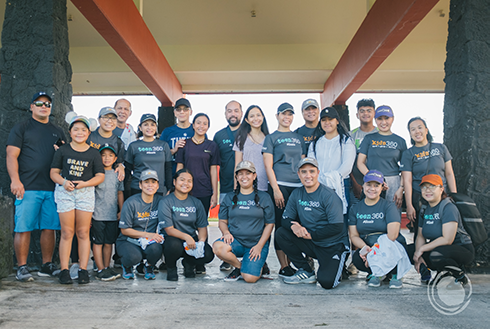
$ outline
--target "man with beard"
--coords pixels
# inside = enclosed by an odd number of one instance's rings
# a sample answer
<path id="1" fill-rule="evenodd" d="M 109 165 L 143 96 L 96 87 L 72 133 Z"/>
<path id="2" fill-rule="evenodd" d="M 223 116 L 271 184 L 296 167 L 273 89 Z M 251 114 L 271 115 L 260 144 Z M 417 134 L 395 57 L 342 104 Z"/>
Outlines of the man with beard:
<path id="1" fill-rule="evenodd" d="M 228 126 L 217 132 L 214 137 L 213 141 L 218 145 L 220 153 L 221 163 L 219 173 L 220 191 L 219 204 L 223 200 L 227 193 L 233 192 L 234 184 L 235 153 L 233 149 L 236 134 L 241 122 L 242 116 L 242 108 L 239 102 L 232 100 L 225 107 L 225 116 L 228 123 Z M 230 270 L 231 266 L 224 261 L 219 268 L 224 271 Z"/>

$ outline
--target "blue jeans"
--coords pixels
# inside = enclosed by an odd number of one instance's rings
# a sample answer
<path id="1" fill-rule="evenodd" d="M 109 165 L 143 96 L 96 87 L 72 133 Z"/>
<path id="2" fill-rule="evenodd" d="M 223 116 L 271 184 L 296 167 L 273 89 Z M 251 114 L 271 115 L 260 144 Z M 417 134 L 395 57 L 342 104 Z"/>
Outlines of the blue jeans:
<path id="1" fill-rule="evenodd" d="M 268 255 L 269 249 L 269 241 L 267 241 L 262 249 L 260 256 L 260 259 L 250 260 L 250 252 L 251 248 L 248 248 L 244 246 L 239 242 L 235 239 L 231 244 L 232 252 L 235 256 L 239 257 L 243 257 L 242 260 L 241 273 L 243 273 L 255 276 L 261 276 L 262 269 L 266 261 Z"/>

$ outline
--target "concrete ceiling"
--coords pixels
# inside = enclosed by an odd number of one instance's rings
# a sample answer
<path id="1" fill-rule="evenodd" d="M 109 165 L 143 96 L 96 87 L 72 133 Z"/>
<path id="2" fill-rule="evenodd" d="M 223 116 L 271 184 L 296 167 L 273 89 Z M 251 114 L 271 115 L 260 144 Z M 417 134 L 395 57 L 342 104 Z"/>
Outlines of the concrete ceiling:
<path id="1" fill-rule="evenodd" d="M 179 80 L 185 93 L 272 92 L 321 92 L 326 80 L 364 19 L 373 0 L 211 0 L 134 0 L 143 18 Z M 392 92 L 396 91 L 415 92 L 428 91 L 443 92 L 444 64 L 446 54 L 447 24 L 449 13 L 449 0 L 441 0 L 424 19 L 363 85 L 359 92 L 377 91 Z M 73 70 L 73 89 L 75 94 L 148 94 L 148 90 L 71 2 L 67 1 L 70 48 L 70 60 Z"/>

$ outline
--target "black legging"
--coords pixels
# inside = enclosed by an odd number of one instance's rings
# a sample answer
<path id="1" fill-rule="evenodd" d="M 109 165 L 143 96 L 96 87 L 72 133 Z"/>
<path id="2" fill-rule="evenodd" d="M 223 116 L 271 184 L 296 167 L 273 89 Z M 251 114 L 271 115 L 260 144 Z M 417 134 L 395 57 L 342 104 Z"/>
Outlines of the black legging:
<path id="1" fill-rule="evenodd" d="M 128 241 L 124 241 L 118 240 L 116 243 L 116 248 L 118 253 L 121 257 L 121 262 L 124 267 L 130 267 L 139 264 L 143 259 L 147 259 L 148 263 L 151 265 L 155 265 L 162 255 L 163 247 L 160 243 L 154 243 L 147 246 L 145 250 L 138 246 Z"/>
<path id="2" fill-rule="evenodd" d="M 306 271 L 311 272 L 312 270 L 309 265 L 307 259 L 304 255 L 317 259 L 319 263 L 319 267 L 316 275 L 318 281 L 323 288 L 328 289 L 335 288 L 340 282 L 342 276 L 342 272 L 346 257 L 350 251 L 341 243 L 335 245 L 330 247 L 321 247 L 314 244 L 312 240 L 298 238 L 293 232 L 288 229 L 282 227 L 276 230 L 275 239 L 278 243 L 284 252 L 290 259 L 296 268 L 302 268 Z"/>
<path id="3" fill-rule="evenodd" d="M 274 204 L 275 218 L 275 230 L 277 231 L 282 225 L 282 216 L 285 209 L 285 207 L 281 209 L 277 207 L 275 203 L 273 190 L 271 186 L 269 184 L 268 191 L 268 192 Z M 290 195 L 296 188 L 297 187 L 290 187 L 279 185 L 278 185 L 284 199 L 284 205 L 286 206 L 287 203 L 289 199 Z M 282 250 L 280 246 L 277 244 L 276 240 L 274 240 L 274 244 L 275 250 Z"/>
<path id="4" fill-rule="evenodd" d="M 211 198 L 211 196 L 206 196 L 208 197 L 197 197 L 201 202 L 204 208 L 206 215 L 206 217 L 209 217 L 209 213 Z"/>
<path id="5" fill-rule="evenodd" d="M 464 265 L 468 265 L 474 260 L 474 248 L 472 244 L 458 245 L 451 245 L 439 246 L 430 251 L 423 253 L 422 256 L 426 263 L 428 268 L 438 271 L 442 271 L 447 266 L 454 266 L 460 268 Z M 415 244 L 407 245 L 407 250 L 410 260 L 413 265 L 413 256 L 415 252 Z"/>
<path id="6" fill-rule="evenodd" d="M 196 258 L 187 254 L 184 249 L 183 244 L 185 241 L 175 237 L 170 236 L 166 236 L 164 244 L 164 251 L 165 261 L 168 269 L 175 268 L 178 260 L 183 257 L 185 262 L 192 265 L 202 265 L 206 264 L 210 262 L 214 259 L 214 254 L 210 245 L 209 245 L 206 240 L 204 250 L 204 258 Z M 198 240 L 195 238 L 196 242 Z"/>

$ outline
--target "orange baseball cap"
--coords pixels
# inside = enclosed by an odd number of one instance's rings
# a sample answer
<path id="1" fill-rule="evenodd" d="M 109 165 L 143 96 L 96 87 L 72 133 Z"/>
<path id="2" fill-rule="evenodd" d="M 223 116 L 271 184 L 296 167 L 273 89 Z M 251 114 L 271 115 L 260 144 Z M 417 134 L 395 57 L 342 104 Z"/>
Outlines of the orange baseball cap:
<path id="1" fill-rule="evenodd" d="M 441 177 L 439 175 L 435 174 L 431 174 L 423 176 L 421 183 L 420 182 L 419 186 L 425 183 L 429 183 L 436 186 L 443 186 L 443 182 Z"/>

